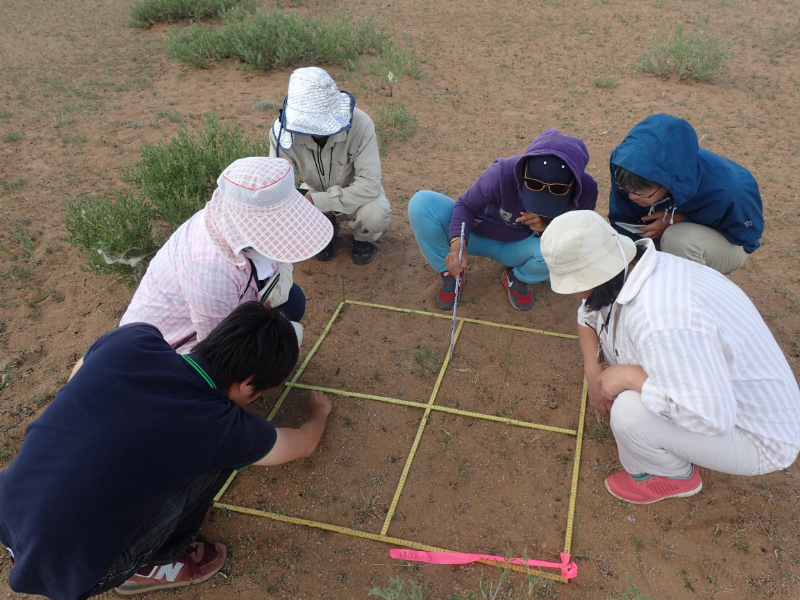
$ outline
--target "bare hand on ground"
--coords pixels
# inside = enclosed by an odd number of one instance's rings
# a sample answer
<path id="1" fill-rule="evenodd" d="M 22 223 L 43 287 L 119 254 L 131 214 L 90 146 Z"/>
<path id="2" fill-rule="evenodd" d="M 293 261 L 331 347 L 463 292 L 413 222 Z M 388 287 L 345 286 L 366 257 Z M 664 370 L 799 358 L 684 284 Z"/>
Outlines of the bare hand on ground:
<path id="1" fill-rule="evenodd" d="M 309 392 L 308 411 L 310 415 L 315 415 L 319 412 L 319 416 L 326 418 L 330 414 L 332 407 L 329 397 L 325 394 L 319 391 L 314 390 Z"/>
<path id="2" fill-rule="evenodd" d="M 522 216 L 516 219 L 516 222 L 525 224 L 532 230 L 539 233 L 543 232 L 551 220 L 537 215 L 523 211 L 521 213 Z"/>
<path id="3" fill-rule="evenodd" d="M 645 238 L 656 239 L 661 238 L 664 232 L 671 224 L 678 223 L 683 221 L 683 216 L 679 213 L 665 215 L 665 211 L 660 211 L 648 215 L 642 216 L 641 220 L 651 222 L 646 226 L 641 229 L 641 237 Z M 674 223 L 669 223 L 671 219 Z"/>
<path id="4" fill-rule="evenodd" d="M 613 398 L 611 399 L 604 397 L 601 389 L 600 378 L 600 374 L 596 378 L 590 379 L 587 376 L 588 392 L 588 399 L 591 406 L 603 414 L 609 414 L 613 402 Z"/>
<path id="5" fill-rule="evenodd" d="M 460 278 L 460 273 L 466 270 L 468 261 L 466 247 L 464 249 L 461 256 L 461 267 L 459 270 L 459 250 L 461 242 L 460 239 L 455 241 L 451 244 L 449 253 L 445 258 L 445 264 L 448 271 L 457 278 Z"/>

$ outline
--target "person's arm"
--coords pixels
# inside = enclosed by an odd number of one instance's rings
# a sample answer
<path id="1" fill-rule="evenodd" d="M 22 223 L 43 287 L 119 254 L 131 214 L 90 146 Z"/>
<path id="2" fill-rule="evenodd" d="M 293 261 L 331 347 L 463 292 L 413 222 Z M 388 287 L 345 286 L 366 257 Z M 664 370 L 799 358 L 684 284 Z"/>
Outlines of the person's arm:
<path id="1" fill-rule="evenodd" d="M 82 366 L 84 361 L 83 357 L 81 357 L 76 363 L 73 368 L 69 377 L 68 381 L 72 379 L 81 367 Z"/>
<path id="2" fill-rule="evenodd" d="M 724 352 L 719 339 L 715 334 L 695 330 L 668 330 L 651 332 L 638 346 L 642 368 L 648 376 L 641 386 L 642 404 L 653 413 L 673 421 L 678 427 L 706 435 L 719 436 L 728 434 L 735 426 L 737 405 Z"/>
<path id="3" fill-rule="evenodd" d="M 325 191 L 310 191 L 311 198 L 315 206 L 322 212 L 334 212 L 352 215 L 362 206 L 379 198 L 381 194 L 381 166 L 377 139 L 372 121 L 365 115 L 366 119 L 363 123 L 364 126 L 353 157 L 354 180 L 346 188 L 339 185 L 332 185 Z M 348 136 L 359 135 L 359 131 L 350 130 Z"/>
<path id="4" fill-rule="evenodd" d="M 327 395 L 318 391 L 310 391 L 308 404 L 309 414 L 305 422 L 298 429 L 286 428 L 276 428 L 276 441 L 271 451 L 263 458 L 254 464 L 260 466 L 274 466 L 290 462 L 296 459 L 310 456 L 317 447 L 324 432 L 328 416 L 331 410 L 331 403 Z"/>
<path id="5" fill-rule="evenodd" d="M 608 414 L 613 403 L 613 398 L 609 399 L 603 396 L 600 385 L 600 380 L 604 370 L 604 364 L 598 361 L 598 353 L 599 343 L 596 332 L 590 327 L 579 324 L 578 329 L 579 344 L 584 362 L 584 371 L 587 382 L 589 404 L 603 414 Z"/>

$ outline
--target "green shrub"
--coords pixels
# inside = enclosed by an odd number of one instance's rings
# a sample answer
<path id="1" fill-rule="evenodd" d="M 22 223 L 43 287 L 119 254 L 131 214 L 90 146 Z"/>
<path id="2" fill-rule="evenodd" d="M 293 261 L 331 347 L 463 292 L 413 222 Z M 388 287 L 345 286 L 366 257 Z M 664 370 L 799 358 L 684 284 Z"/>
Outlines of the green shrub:
<path id="1" fill-rule="evenodd" d="M 403 141 L 409 138 L 415 131 L 418 125 L 417 118 L 411 115 L 401 102 L 389 102 L 385 107 L 379 107 L 376 111 L 376 115 L 375 126 L 380 148 L 382 152 L 386 149 L 388 142 L 391 140 Z"/>
<path id="2" fill-rule="evenodd" d="M 9 132 L 4 134 L 2 138 L 3 142 L 8 143 L 13 143 L 19 141 L 24 138 L 24 134 L 17 132 Z"/>
<path id="3" fill-rule="evenodd" d="M 235 8 L 221 12 L 222 26 L 218 28 L 205 28 L 193 23 L 191 29 L 183 34 L 172 27 L 166 42 L 167 53 L 171 58 L 196 68 L 208 67 L 212 62 L 232 58 L 254 69 L 267 70 L 290 66 L 300 62 L 315 64 L 319 62 L 342 65 L 368 52 L 381 53 L 387 44 L 388 36 L 383 30 L 378 30 L 373 16 L 357 20 L 348 14 L 329 21 L 322 17 L 311 19 L 293 12 L 285 13 L 276 10 L 270 13 L 262 11 L 251 14 L 241 9 Z"/>
<path id="4" fill-rule="evenodd" d="M 84 196 L 77 202 L 65 202 L 67 213 L 64 223 L 69 235 L 66 241 L 79 248 L 88 261 L 83 268 L 89 271 L 119 275 L 131 285 L 140 279 L 145 270 L 147 262 L 158 249 L 152 234 L 152 222 L 156 213 L 150 205 L 132 196 L 114 191 L 113 198 L 101 197 L 89 198 Z"/>
<path id="5" fill-rule="evenodd" d="M 192 136 L 185 127 L 171 141 L 145 145 L 141 152 L 142 161 L 134 167 L 123 170 L 123 180 L 137 185 L 143 198 L 151 203 L 160 219 L 168 225 L 167 235 L 204 206 L 216 187 L 216 181 L 224 169 L 236 159 L 252 156 L 269 156 L 269 140 L 253 141 L 246 137 L 236 124 L 222 126 L 215 116 L 207 116 L 202 129 Z"/>
<path id="6" fill-rule="evenodd" d="M 596 87 L 604 89 L 609 89 L 617 87 L 618 83 L 612 78 L 608 77 L 603 77 L 595 79 L 594 84 Z"/>
<path id="7" fill-rule="evenodd" d="M 189 19 L 205 19 L 218 16 L 224 10 L 236 7 L 246 11 L 255 10 L 256 4 L 255 0 L 143 0 L 131 8 L 131 26 L 135 27 L 148 28 L 158 22 L 172 22 Z"/>
<path id="8" fill-rule="evenodd" d="M 676 74 L 679 81 L 711 81 L 724 77 L 727 73 L 726 65 L 733 52 L 731 44 L 717 36 L 696 28 L 689 35 L 684 35 L 682 26 L 679 26 L 676 36 L 666 38 L 654 37 L 655 47 L 641 56 L 638 61 L 637 70 L 641 73 L 650 73 L 665 79 Z"/>

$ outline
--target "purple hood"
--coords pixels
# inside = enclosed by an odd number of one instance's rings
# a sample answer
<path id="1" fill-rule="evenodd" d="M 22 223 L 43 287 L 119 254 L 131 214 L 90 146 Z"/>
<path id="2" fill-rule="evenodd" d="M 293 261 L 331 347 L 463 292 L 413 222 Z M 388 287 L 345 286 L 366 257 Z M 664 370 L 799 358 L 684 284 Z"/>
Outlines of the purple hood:
<path id="1" fill-rule="evenodd" d="M 461 222 L 465 223 L 465 239 L 474 230 L 477 235 L 494 240 L 511 242 L 521 240 L 533 234 L 529 227 L 515 222 L 524 210 L 522 199 L 523 176 L 527 159 L 532 156 L 554 155 L 562 159 L 572 171 L 576 180 L 575 190 L 565 210 L 595 210 L 598 193 L 597 183 L 585 170 L 590 155 L 582 140 L 561 133 L 556 129 L 548 129 L 536 138 L 523 155 L 495 159 L 493 163 L 459 199 L 454 209 L 450 225 L 450 237 L 460 236 Z"/>

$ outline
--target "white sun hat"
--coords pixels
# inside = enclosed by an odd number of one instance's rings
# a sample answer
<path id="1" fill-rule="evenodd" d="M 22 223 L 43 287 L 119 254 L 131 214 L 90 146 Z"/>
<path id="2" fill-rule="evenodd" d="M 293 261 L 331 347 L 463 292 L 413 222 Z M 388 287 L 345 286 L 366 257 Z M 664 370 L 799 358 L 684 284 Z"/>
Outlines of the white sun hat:
<path id="1" fill-rule="evenodd" d="M 545 230 L 541 237 L 541 252 L 550 272 L 551 288 L 558 294 L 571 294 L 590 290 L 610 280 L 625 269 L 636 254 L 636 245 L 630 238 L 620 235 L 595 211 L 579 210 L 565 213 L 554 219 Z"/>
<path id="2" fill-rule="evenodd" d="M 350 127 L 355 103 L 353 96 L 345 91 L 339 91 L 335 83 L 326 71 L 318 67 L 308 67 L 295 70 L 290 77 L 288 91 L 279 117 L 273 125 L 273 134 L 280 148 L 287 150 L 293 146 L 293 134 L 324 136 L 330 136 Z"/>
<path id="3" fill-rule="evenodd" d="M 252 248 L 260 254 L 274 261 L 291 263 L 305 260 L 319 253 L 329 242 L 333 235 L 333 227 L 329 219 L 295 189 L 294 169 L 287 160 L 279 158 L 251 157 L 237 160 L 225 169 L 216 182 L 218 186 L 205 209 L 205 223 L 213 243 L 226 259 L 236 265 L 247 264 L 241 250 Z"/>

